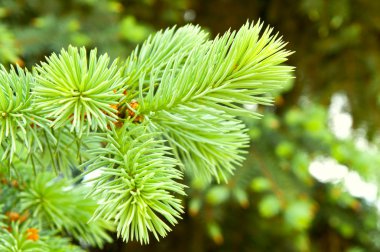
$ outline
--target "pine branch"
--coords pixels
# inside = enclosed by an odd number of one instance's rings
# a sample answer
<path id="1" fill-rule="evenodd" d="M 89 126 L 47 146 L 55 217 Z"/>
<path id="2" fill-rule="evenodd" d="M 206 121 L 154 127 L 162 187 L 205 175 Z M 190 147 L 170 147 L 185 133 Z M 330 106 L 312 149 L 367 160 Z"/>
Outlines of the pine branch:
<path id="1" fill-rule="evenodd" d="M 121 78 L 115 61 L 109 66 L 109 57 L 105 54 L 97 57 L 95 49 L 90 51 L 90 55 L 88 59 L 84 48 L 78 49 L 70 46 L 68 51 L 62 50 L 59 55 L 53 54 L 47 59 L 47 63 L 43 63 L 35 69 L 40 74 L 36 75 L 37 83 L 34 89 L 34 93 L 36 96 L 36 107 L 42 110 L 47 118 L 52 120 L 50 127 L 59 128 L 71 123 L 71 131 L 76 131 L 80 137 L 85 130 L 88 134 L 90 130 L 95 130 L 98 128 L 106 130 L 108 121 L 115 121 L 117 111 L 111 106 L 116 104 L 121 97 L 120 87 L 123 83 L 123 79 Z"/>
<path id="2" fill-rule="evenodd" d="M 167 222 L 172 225 L 176 224 L 182 210 L 181 201 L 173 196 L 172 193 L 184 195 L 183 186 L 175 181 L 182 178 L 181 174 L 175 167 L 178 161 L 168 156 L 170 150 L 163 145 L 163 140 L 155 140 L 156 134 L 148 133 L 144 126 L 139 126 L 127 128 L 126 126 L 119 130 L 114 128 L 112 134 L 99 135 L 106 144 L 105 148 L 94 150 L 94 154 L 101 153 L 105 154 L 87 162 L 89 172 L 100 169 L 102 174 L 94 179 L 93 191 L 90 196 L 98 197 L 102 199 L 97 210 L 94 215 L 93 219 L 103 218 L 114 222 L 117 227 L 118 235 L 122 236 L 124 241 L 137 240 L 143 243 L 149 243 L 148 231 L 152 232 L 157 240 L 162 236 L 166 236 L 167 232 L 171 230 Z"/>
<path id="3" fill-rule="evenodd" d="M 184 193 L 184 186 L 178 182 L 182 177 L 182 172 L 176 168 L 181 164 L 194 177 L 209 181 L 213 178 L 226 181 L 241 162 L 249 141 L 244 124 L 237 117 L 242 116 L 259 117 L 257 113 L 244 108 L 244 104 L 271 104 L 268 93 L 277 89 L 291 78 L 292 67 L 281 65 L 291 53 L 283 49 L 285 45 L 277 35 L 271 35 L 273 29 L 267 28 L 262 32 L 263 24 L 259 22 L 255 25 L 248 23 L 237 32 L 229 32 L 213 40 L 206 40 L 207 35 L 198 27 L 190 25 L 178 29 L 174 28 L 162 31 L 151 37 L 120 66 L 115 60 L 111 65 L 107 55 L 96 56 L 96 50 L 90 51 L 88 57 L 85 48 L 71 47 L 47 58 L 47 62 L 40 64 L 32 75 L 19 69 L 10 71 L 0 70 L 0 132 L 2 163 L 7 156 L 13 158 L 6 164 L 14 173 L 22 171 L 21 166 L 35 170 L 35 178 L 29 189 L 21 194 L 22 209 L 30 209 L 35 218 L 88 243 L 100 246 L 109 238 L 104 231 L 110 228 L 108 221 L 115 224 L 117 232 L 125 241 L 136 240 L 142 243 L 149 243 L 149 232 L 157 239 L 166 235 L 177 222 L 182 212 L 181 197 Z M 88 199 L 82 199 L 85 187 L 67 188 L 73 181 L 65 179 L 52 180 L 51 169 L 71 177 L 71 167 L 85 169 L 83 176 L 95 171 L 102 174 L 93 178 Z"/>
<path id="4" fill-rule="evenodd" d="M 42 117 L 37 109 L 35 109 L 32 102 L 33 100 L 33 96 L 30 91 L 30 90 L 34 84 L 34 80 L 30 74 L 17 66 L 16 70 L 13 66 L 8 74 L 3 66 L 0 66 L 0 141 L 4 150 L 2 157 L 2 160 L 8 158 L 11 163 L 14 155 L 15 155 L 18 143 L 21 142 L 28 150 L 28 152 L 36 151 L 37 147 L 42 150 L 40 139 L 37 134 L 37 127 L 47 130 L 47 120 Z"/>
<path id="5" fill-rule="evenodd" d="M 276 36 L 271 36 L 272 29 L 267 28 L 261 37 L 259 37 L 262 27 L 261 23 L 254 25 L 248 23 L 237 32 L 228 32 L 224 35 L 206 43 L 199 44 L 187 55 L 179 55 L 169 61 L 161 77 L 153 70 L 150 74 L 150 83 L 149 90 L 145 96 L 141 98 L 141 105 L 140 112 L 146 114 L 162 110 L 169 110 L 180 104 L 185 104 L 190 101 L 206 105 L 236 116 L 256 116 L 258 115 L 241 107 L 236 106 L 236 104 L 270 104 L 270 99 L 262 96 L 270 91 L 281 88 L 281 84 L 291 78 L 292 67 L 278 65 L 285 61 L 290 52 L 281 49 L 286 45 Z M 159 83 L 157 89 L 154 83 Z"/>
<path id="6" fill-rule="evenodd" d="M 241 148 L 247 145 L 247 137 L 238 122 L 232 125 L 221 122 L 234 120 L 234 116 L 242 116 L 259 117 L 257 113 L 246 109 L 241 105 L 248 104 L 270 104 L 271 100 L 268 93 L 277 89 L 291 78 L 292 67 L 279 65 L 285 61 L 290 52 L 283 50 L 285 44 L 276 36 L 271 35 L 273 29 L 267 28 L 260 37 L 262 22 L 255 25 L 248 23 L 237 32 L 228 32 L 224 35 L 206 43 L 199 44 L 187 54 L 180 54 L 171 58 L 162 73 L 152 70 L 149 74 L 149 89 L 144 93 L 145 78 L 140 82 L 139 107 L 136 113 L 145 117 L 151 124 L 151 129 L 164 132 L 166 137 L 177 155 L 189 170 L 209 180 L 211 174 L 218 179 L 222 178 L 226 181 L 226 174 L 231 173 L 235 165 L 241 164 Z M 210 124 L 219 131 L 219 139 L 213 133 Z M 237 139 L 233 140 L 222 134 L 234 134 Z M 235 127 L 239 132 L 233 133 L 230 127 Z"/>

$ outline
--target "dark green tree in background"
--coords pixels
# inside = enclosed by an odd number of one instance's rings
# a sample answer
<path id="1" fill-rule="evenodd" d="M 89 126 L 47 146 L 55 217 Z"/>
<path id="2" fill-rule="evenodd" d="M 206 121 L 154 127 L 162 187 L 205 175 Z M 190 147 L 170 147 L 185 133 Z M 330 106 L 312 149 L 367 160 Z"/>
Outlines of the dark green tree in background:
<path id="1" fill-rule="evenodd" d="M 380 234 L 378 210 L 375 202 L 349 192 L 343 178 L 327 181 L 318 181 L 309 171 L 310 165 L 319 160 L 331 160 L 348 168 L 347 173 L 356 171 L 364 180 L 379 185 L 380 155 L 379 151 L 380 65 L 380 2 L 368 0 L 339 1 L 307 0 L 294 1 L 288 0 L 255 1 L 235 0 L 176 0 L 113 1 L 77 0 L 61 1 L 25 0 L 0 0 L 0 60 L 4 65 L 15 64 L 29 67 L 41 61 L 52 52 L 57 52 L 71 44 L 75 46 L 97 47 L 100 52 L 108 52 L 111 57 L 125 59 L 137 43 L 142 42 L 154 31 L 174 25 L 180 26 L 190 22 L 208 28 L 213 37 L 231 28 L 237 29 L 248 20 L 260 19 L 274 27 L 289 43 L 285 48 L 296 52 L 290 58 L 290 64 L 296 66 L 294 81 L 283 90 L 275 94 L 277 98 L 274 107 L 249 107 L 253 111 L 265 115 L 261 120 L 244 120 L 249 127 L 251 146 L 244 165 L 238 169 L 228 183 L 207 183 L 185 176 L 187 198 L 184 203 L 186 211 L 181 221 L 165 239 L 143 246 L 133 242 L 126 244 L 120 241 L 105 245 L 104 251 L 230 251 L 347 251 L 352 252 L 380 250 Z M 342 111 L 352 117 L 352 133 L 345 137 L 340 137 L 332 127 L 332 102 L 336 96 L 346 98 L 348 102 L 343 104 Z M 2 181 L 10 192 L 16 188 L 11 181 Z M 91 242 L 91 233 L 86 230 L 84 239 Z M 73 200 L 78 203 L 72 208 L 80 207 L 79 200 Z M 82 221 L 87 212 L 77 218 Z M 82 202 L 90 205 L 94 202 Z"/>

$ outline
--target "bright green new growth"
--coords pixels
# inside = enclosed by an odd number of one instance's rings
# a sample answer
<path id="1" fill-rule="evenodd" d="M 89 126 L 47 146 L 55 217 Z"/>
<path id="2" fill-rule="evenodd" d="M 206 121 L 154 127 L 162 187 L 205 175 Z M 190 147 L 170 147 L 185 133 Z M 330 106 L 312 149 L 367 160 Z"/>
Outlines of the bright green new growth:
<path id="1" fill-rule="evenodd" d="M 271 35 L 272 29 L 267 28 L 262 32 L 262 23 L 253 24 L 247 23 L 237 32 L 229 32 L 213 40 L 206 40 L 207 35 L 196 26 L 188 25 L 178 29 L 174 28 L 162 31 L 151 37 L 123 63 L 114 62 L 110 65 L 108 55 L 96 56 L 96 50 L 91 50 L 88 57 L 84 48 L 80 49 L 69 47 L 68 51 L 62 50 L 59 55 L 53 54 L 30 75 L 22 70 L 1 71 L 0 81 L 3 93 L 0 97 L 0 112 L 7 115 L 17 107 L 11 103 L 21 104 L 18 114 L 12 114 L 12 118 L 1 115 L 0 134 L 3 157 L 17 155 L 17 161 L 27 163 L 37 171 L 51 169 L 69 176 L 73 166 L 82 170 L 91 192 L 87 196 L 96 200 L 98 205 L 92 218 L 93 222 L 110 221 L 115 225 L 118 234 L 126 241 L 133 240 L 148 244 L 150 231 L 157 239 L 167 234 L 180 216 L 182 209 L 180 197 L 185 194 L 183 185 L 179 183 L 182 178 L 182 169 L 193 177 L 209 182 L 213 179 L 227 182 L 234 170 L 244 159 L 243 154 L 250 141 L 245 128 L 239 116 L 259 117 L 256 112 L 247 109 L 242 105 L 271 104 L 269 92 L 274 91 L 291 78 L 292 67 L 281 65 L 291 53 L 283 49 L 285 45 L 277 36 Z M 54 209 L 63 203 L 59 201 L 48 207 L 32 200 L 38 193 L 37 183 L 33 191 L 25 192 L 23 204 L 33 209 L 36 218 L 49 218 L 55 227 L 66 230 L 74 236 L 87 234 L 82 229 L 76 232 L 73 222 L 76 216 L 67 216 L 68 220 L 61 223 L 55 220 L 65 220 L 59 211 Z M 99 229 L 97 234 L 86 238 L 90 244 L 98 244 L 106 238 Z M 25 140 L 27 151 L 22 148 L 17 152 L 16 146 L 22 146 L 24 135 L 35 141 L 43 152 L 31 147 L 30 141 Z M 51 192 L 64 198 L 63 192 L 50 187 Z M 39 157 L 48 162 L 32 162 Z M 88 179 L 94 172 L 100 175 Z M 45 136 L 40 144 L 39 136 Z M 44 183 L 40 177 L 39 186 Z"/>
<path id="2" fill-rule="evenodd" d="M 109 67 L 109 59 L 107 55 L 102 55 L 97 58 L 96 49 L 91 51 L 88 60 L 84 47 L 79 50 L 73 47 L 69 47 L 68 51 L 62 50 L 59 56 L 53 53 L 47 60 L 47 63 L 42 63 L 36 69 L 38 73 L 36 76 L 38 83 L 34 90 L 36 97 L 36 107 L 40 109 L 45 113 L 45 117 L 52 120 L 50 127 L 57 128 L 64 126 L 71 121 L 71 131 L 75 130 L 80 136 L 84 130 L 95 130 L 98 128 L 105 130 L 109 121 L 114 122 L 116 117 L 115 110 L 109 105 L 116 104 L 122 95 L 120 88 L 123 83 L 115 62 Z M 88 124 L 84 123 L 88 120 Z"/>
<path id="3" fill-rule="evenodd" d="M 23 143 L 30 153 L 35 150 L 35 143 L 41 150 L 42 148 L 38 135 L 34 127 L 44 127 L 46 120 L 40 116 L 37 110 L 32 105 L 32 95 L 30 92 L 31 87 L 34 83 L 34 80 L 29 72 L 24 72 L 21 68 L 17 67 L 17 71 L 12 67 L 9 74 L 2 65 L 0 71 L 0 135 L 1 147 L 3 151 L 2 160 L 8 159 L 10 164 L 16 151 L 18 141 Z"/>
<path id="4" fill-rule="evenodd" d="M 165 146 L 163 140 L 155 140 L 155 134 L 147 132 L 146 128 L 141 126 L 113 129 L 112 134 L 104 134 L 97 139 L 107 144 L 105 147 L 91 151 L 95 155 L 100 155 L 96 158 L 89 161 L 88 171 L 100 169 L 101 174 L 97 179 L 92 195 L 102 199 L 94 216 L 94 220 L 101 218 L 114 221 L 118 232 L 126 241 L 135 239 L 143 243 L 149 243 L 148 231 L 152 232 L 157 239 L 161 236 L 166 236 L 167 231 L 172 229 L 162 220 L 160 216 L 172 225 L 176 224 L 182 210 L 181 201 L 175 198 L 171 193 L 184 194 L 183 185 L 175 181 L 182 178 L 181 172 L 175 168 L 177 161 L 170 157 L 169 148 Z"/>

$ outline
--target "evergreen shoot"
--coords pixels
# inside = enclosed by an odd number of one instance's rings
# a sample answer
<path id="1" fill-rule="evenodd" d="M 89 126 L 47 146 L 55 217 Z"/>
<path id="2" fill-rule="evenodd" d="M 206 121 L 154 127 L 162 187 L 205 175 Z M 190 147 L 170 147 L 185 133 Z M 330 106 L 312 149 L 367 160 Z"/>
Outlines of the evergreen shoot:
<path id="1" fill-rule="evenodd" d="M 263 22 L 245 24 L 240 30 L 226 33 L 212 40 L 197 26 L 190 25 L 160 31 L 134 50 L 125 61 L 111 61 L 107 54 L 98 55 L 96 49 L 88 51 L 84 48 L 69 47 L 51 55 L 30 71 L 12 66 L 8 72 L 2 65 L 0 72 L 0 118 L 1 160 L 0 174 L 4 186 L 0 192 L 3 215 L 0 215 L 0 251 L 77 251 L 83 251 L 80 247 L 72 245 L 71 238 L 94 247 L 110 241 L 108 231 L 115 230 L 124 241 L 136 240 L 142 243 L 150 243 L 150 234 L 158 240 L 166 235 L 181 217 L 183 207 L 181 201 L 185 194 L 184 175 L 207 182 L 227 183 L 236 168 L 243 162 L 249 139 L 242 117 L 261 117 L 258 113 L 243 105 L 268 105 L 272 103 L 271 93 L 281 88 L 292 76 L 293 68 L 283 64 L 291 53 L 284 49 L 285 44 L 278 35 L 272 35 L 272 28 L 263 29 Z"/>

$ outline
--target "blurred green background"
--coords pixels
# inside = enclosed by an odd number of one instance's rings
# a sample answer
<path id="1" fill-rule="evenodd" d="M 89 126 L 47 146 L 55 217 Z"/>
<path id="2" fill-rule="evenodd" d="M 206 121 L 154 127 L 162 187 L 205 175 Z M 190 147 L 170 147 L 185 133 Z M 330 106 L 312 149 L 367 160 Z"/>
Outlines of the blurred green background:
<path id="1" fill-rule="evenodd" d="M 175 25 L 179 26 L 189 23 L 199 24 L 211 33 L 211 37 L 230 29 L 237 29 L 247 21 L 260 19 L 280 33 L 288 43 L 287 48 L 296 52 L 289 58 L 289 64 L 296 66 L 294 83 L 288 83 L 282 92 L 275 95 L 275 107 L 251 107 L 265 115 L 262 120 L 246 120 L 250 129 L 251 149 L 244 166 L 237 169 L 235 175 L 228 184 L 204 185 L 197 181 L 188 181 L 188 197 L 183 199 L 187 210 L 182 220 L 166 238 L 146 246 L 135 243 L 124 244 L 115 238 L 115 242 L 106 246 L 102 251 L 285 251 L 323 251 L 340 252 L 380 251 L 380 232 L 378 191 L 380 167 L 379 139 L 380 113 L 380 1 L 368 0 L 185 0 L 121 0 L 117 1 L 95 0 L 0 0 L 0 62 L 6 65 L 13 64 L 29 67 L 43 60 L 45 56 L 70 44 L 78 46 L 95 47 L 113 57 L 125 58 L 137 44 L 143 41 L 154 31 Z"/>

